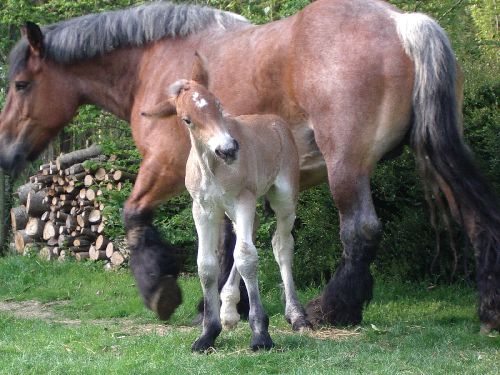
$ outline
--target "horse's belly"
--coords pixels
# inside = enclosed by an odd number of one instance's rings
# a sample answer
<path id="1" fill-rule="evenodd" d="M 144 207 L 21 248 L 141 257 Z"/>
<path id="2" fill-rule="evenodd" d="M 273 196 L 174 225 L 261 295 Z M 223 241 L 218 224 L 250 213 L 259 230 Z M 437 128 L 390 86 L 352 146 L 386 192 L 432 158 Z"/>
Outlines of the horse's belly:
<path id="1" fill-rule="evenodd" d="M 292 131 L 299 154 L 300 178 L 300 189 L 303 190 L 326 181 L 327 179 L 327 171 L 325 161 L 322 154 L 317 145 L 314 136 L 314 132 L 308 124 L 304 123 L 296 126 L 292 126 Z"/>

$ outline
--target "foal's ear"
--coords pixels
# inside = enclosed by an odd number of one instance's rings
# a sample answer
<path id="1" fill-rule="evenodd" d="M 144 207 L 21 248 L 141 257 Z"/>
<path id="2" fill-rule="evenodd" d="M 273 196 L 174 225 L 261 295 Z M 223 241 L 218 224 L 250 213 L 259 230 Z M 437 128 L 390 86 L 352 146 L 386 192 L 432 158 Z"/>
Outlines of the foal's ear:
<path id="1" fill-rule="evenodd" d="M 154 107 L 147 111 L 141 112 L 141 115 L 145 117 L 156 118 L 163 118 L 178 114 L 177 113 L 176 108 L 174 100 L 171 98 L 158 103 Z"/>
<path id="2" fill-rule="evenodd" d="M 35 56 L 43 57 L 44 51 L 44 43 L 43 38 L 44 40 L 43 34 L 39 26 L 32 22 L 28 21 L 22 28 L 21 31 L 22 35 L 26 37 L 28 41 L 30 48 L 31 53 Z"/>
<path id="3" fill-rule="evenodd" d="M 209 78 L 208 72 L 206 67 L 207 65 L 205 57 L 196 51 L 195 54 L 194 64 L 193 64 L 191 80 L 192 80 L 200 84 L 206 88 L 208 88 Z"/>

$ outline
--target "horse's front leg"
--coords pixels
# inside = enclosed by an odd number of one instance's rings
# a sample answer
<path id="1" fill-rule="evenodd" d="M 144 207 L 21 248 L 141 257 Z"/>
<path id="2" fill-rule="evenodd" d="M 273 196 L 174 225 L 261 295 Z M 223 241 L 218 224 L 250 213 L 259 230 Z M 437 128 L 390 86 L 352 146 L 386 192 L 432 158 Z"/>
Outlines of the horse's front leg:
<path id="1" fill-rule="evenodd" d="M 181 291 L 176 281 L 181 265 L 181 251 L 162 241 L 158 232 L 152 224 L 154 209 L 162 202 L 183 190 L 184 186 L 184 169 L 173 168 L 166 170 L 155 160 L 145 159 L 142 164 L 131 195 L 125 205 L 124 218 L 128 245 L 131 250 L 131 267 L 139 290 L 146 306 L 157 313 L 160 319 L 167 320 L 182 301 Z"/>
<path id="2" fill-rule="evenodd" d="M 252 331 L 251 350 L 257 350 L 261 348 L 268 349 L 272 348 L 274 344 L 268 332 L 269 319 L 263 308 L 258 287 L 258 255 L 252 239 L 256 200 L 252 194 L 248 193 L 242 193 L 236 205 L 234 214 L 236 234 L 236 244 L 234 252 L 234 261 L 237 269 L 245 283 L 250 303 L 249 322 Z"/>
<path id="3" fill-rule="evenodd" d="M 197 352 L 203 352 L 214 345 L 215 340 L 222 330 L 220 319 L 220 303 L 217 283 L 219 271 L 219 265 L 216 253 L 219 237 L 219 229 L 220 223 L 223 218 L 223 211 L 218 207 L 212 206 L 208 207 L 204 207 L 194 199 L 193 204 L 193 215 L 198 235 L 198 255 L 197 259 L 198 271 L 202 287 L 204 300 L 203 330 L 201 336 L 192 344 L 192 351 Z"/>

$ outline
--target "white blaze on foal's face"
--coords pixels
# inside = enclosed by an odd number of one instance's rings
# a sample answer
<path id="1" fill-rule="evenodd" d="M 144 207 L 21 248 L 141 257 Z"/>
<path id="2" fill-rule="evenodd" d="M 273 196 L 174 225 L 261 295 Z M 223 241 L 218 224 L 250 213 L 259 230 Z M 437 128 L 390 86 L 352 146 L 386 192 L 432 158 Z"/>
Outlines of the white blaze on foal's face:
<path id="1" fill-rule="evenodd" d="M 208 105 L 208 102 L 202 97 L 201 97 L 199 93 L 195 91 L 192 95 L 192 99 L 195 104 L 196 107 L 200 109 L 201 109 Z"/>

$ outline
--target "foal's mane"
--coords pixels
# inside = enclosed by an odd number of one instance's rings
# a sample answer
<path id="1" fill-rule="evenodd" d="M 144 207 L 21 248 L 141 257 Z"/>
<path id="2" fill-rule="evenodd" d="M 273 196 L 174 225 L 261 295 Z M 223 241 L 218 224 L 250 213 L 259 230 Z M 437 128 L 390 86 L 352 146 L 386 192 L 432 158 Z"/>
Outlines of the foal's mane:
<path id="1" fill-rule="evenodd" d="M 243 17 L 232 13 L 190 4 L 175 4 L 168 2 L 155 2 L 122 10 L 91 14 L 71 19 L 43 27 L 45 53 L 47 57 L 58 63 L 68 64 L 102 55 L 117 49 L 126 47 L 141 46 L 168 37 L 184 37 L 196 33 L 213 26 L 217 26 L 222 29 L 232 29 L 248 26 L 249 22 Z M 10 54 L 10 78 L 25 66 L 28 52 L 28 45 L 26 39 L 22 37 Z"/>

